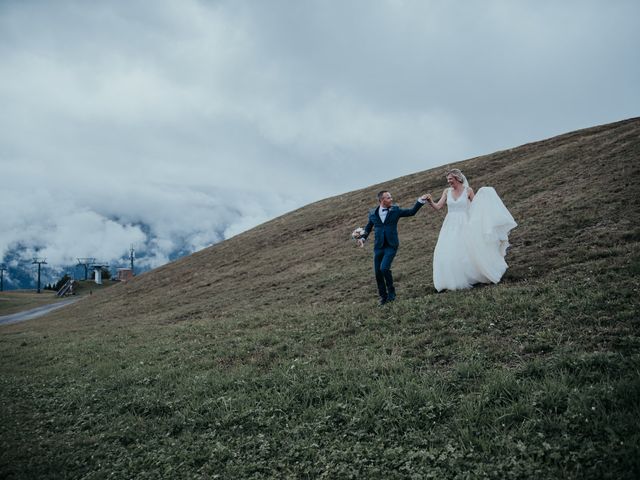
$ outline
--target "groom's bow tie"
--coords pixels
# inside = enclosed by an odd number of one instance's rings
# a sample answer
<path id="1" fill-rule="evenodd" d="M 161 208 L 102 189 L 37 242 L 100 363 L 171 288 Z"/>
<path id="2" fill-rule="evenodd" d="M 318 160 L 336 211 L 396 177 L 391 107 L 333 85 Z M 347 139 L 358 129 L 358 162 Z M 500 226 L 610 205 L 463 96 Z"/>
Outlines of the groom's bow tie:
<path id="1" fill-rule="evenodd" d="M 389 209 L 388 208 L 384 208 L 383 207 L 382 212 L 388 212 Z"/>

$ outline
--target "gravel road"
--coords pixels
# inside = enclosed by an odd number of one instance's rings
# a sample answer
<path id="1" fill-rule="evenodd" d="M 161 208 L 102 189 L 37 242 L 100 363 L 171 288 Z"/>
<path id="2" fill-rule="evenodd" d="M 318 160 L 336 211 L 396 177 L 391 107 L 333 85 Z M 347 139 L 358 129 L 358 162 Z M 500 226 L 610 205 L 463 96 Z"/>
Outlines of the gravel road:
<path id="1" fill-rule="evenodd" d="M 3 316 L 0 316 L 0 325 L 10 324 L 32 319 L 39 317 L 70 304 L 80 300 L 80 298 L 73 298 L 65 300 L 52 304 L 46 305 L 25 311 Z"/>

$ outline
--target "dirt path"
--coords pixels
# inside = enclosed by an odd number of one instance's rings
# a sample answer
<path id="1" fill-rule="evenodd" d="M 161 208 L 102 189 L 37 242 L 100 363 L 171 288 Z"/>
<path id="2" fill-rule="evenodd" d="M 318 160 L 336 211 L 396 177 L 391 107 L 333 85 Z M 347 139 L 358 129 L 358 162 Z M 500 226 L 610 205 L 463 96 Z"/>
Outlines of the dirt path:
<path id="1" fill-rule="evenodd" d="M 70 304 L 74 303 L 82 298 L 72 298 L 51 304 L 42 306 L 21 312 L 8 315 L 0 316 L 0 325 L 5 325 L 33 319 L 39 317 Z"/>

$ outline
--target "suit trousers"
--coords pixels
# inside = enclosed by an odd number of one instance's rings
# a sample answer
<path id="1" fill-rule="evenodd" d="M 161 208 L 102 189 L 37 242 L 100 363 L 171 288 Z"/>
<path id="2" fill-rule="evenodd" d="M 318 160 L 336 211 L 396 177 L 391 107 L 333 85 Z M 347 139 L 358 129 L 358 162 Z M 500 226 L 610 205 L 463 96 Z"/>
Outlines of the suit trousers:
<path id="1" fill-rule="evenodd" d="M 391 267 L 392 262 L 397 252 L 397 248 L 386 245 L 381 249 L 374 249 L 374 269 L 376 281 L 380 298 L 385 300 L 390 297 L 395 297 L 395 291 Z"/>

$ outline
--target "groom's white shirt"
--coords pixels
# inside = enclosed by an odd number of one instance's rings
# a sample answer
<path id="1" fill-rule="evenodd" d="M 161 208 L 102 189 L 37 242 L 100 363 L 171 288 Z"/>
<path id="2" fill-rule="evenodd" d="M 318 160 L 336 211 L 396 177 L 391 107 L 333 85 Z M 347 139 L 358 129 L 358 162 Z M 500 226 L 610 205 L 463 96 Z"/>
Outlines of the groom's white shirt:
<path id="1" fill-rule="evenodd" d="M 383 224 L 385 222 L 388 212 L 389 209 L 385 208 L 380 208 L 379 213 L 380 218 Z"/>

